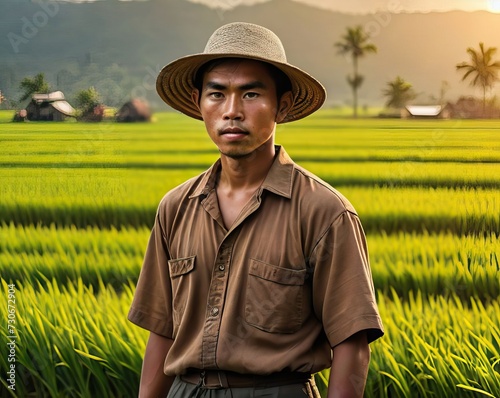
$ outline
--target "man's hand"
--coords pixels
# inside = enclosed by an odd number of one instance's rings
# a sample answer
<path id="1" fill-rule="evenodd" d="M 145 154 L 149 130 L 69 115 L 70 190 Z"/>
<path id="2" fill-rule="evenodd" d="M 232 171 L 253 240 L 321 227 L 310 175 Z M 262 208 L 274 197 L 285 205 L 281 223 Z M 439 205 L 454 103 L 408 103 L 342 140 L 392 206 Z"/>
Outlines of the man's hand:
<path id="1" fill-rule="evenodd" d="M 147 344 L 144 357 L 141 376 L 139 392 L 139 398 L 165 398 L 173 382 L 174 378 L 175 377 L 167 376 L 163 373 L 164 364 L 166 356 L 174 340 L 172 340 L 152 332 L 151 331 Z"/>
<path id="2" fill-rule="evenodd" d="M 333 348 L 333 358 L 329 381 L 328 394 L 328 398 L 363 398 L 370 359 L 370 349 L 367 340 L 366 332 L 362 331 L 353 335 Z"/>

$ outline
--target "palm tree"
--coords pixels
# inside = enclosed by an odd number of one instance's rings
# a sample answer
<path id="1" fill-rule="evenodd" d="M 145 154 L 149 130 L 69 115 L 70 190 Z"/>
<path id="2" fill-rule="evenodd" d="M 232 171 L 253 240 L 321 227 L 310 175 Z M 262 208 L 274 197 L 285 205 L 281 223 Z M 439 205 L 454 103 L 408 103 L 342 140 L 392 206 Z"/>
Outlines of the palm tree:
<path id="1" fill-rule="evenodd" d="M 467 48 L 467 52 L 470 56 L 470 63 L 464 62 L 456 65 L 456 70 L 464 70 L 465 72 L 462 78 L 462 82 L 470 76 L 474 79 L 470 82 L 472 86 L 478 86 L 482 87 L 483 93 L 483 114 L 484 116 L 486 105 L 486 93 L 487 89 L 491 89 L 496 81 L 499 81 L 497 73 L 500 68 L 500 62 L 496 61 L 494 62 L 492 58 L 497 50 L 497 47 L 490 47 L 485 50 L 484 47 L 484 43 L 481 42 L 479 52 L 470 47 Z"/>
<path id="2" fill-rule="evenodd" d="M 383 91 L 383 95 L 388 98 L 385 106 L 392 108 L 400 108 L 404 107 L 407 103 L 416 97 L 416 95 L 412 87 L 411 83 L 407 82 L 398 75 L 394 80 L 387 83 L 387 88 Z"/>
<path id="3" fill-rule="evenodd" d="M 353 63 L 353 76 L 347 76 L 347 81 L 353 92 L 353 113 L 354 117 L 357 117 L 358 98 L 357 97 L 358 88 L 362 85 L 364 78 L 358 72 L 358 59 L 365 56 L 368 53 L 377 53 L 377 47 L 373 44 L 369 43 L 369 35 L 364 30 L 361 25 L 351 28 L 347 27 L 347 32 L 342 37 L 342 41 L 335 43 L 335 47 L 338 49 L 338 53 L 344 55 L 350 55 Z"/>
<path id="4" fill-rule="evenodd" d="M 43 73 L 40 73 L 33 77 L 34 78 L 29 77 L 25 77 L 21 82 L 19 86 L 23 93 L 20 99 L 21 102 L 29 98 L 35 93 L 48 93 L 50 90 L 49 85 L 46 81 Z"/>

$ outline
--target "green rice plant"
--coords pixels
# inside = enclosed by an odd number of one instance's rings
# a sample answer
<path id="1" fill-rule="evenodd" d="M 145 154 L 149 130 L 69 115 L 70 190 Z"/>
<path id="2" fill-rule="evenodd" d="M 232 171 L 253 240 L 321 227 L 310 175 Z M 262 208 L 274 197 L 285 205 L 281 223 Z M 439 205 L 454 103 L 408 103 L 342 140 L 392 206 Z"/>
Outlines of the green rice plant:
<path id="1" fill-rule="evenodd" d="M 486 307 L 472 296 L 467 307 L 456 297 L 424 297 L 419 291 L 403 302 L 394 291 L 391 296 L 379 295 L 378 302 L 386 333 L 384 337 L 372 344 L 372 356 L 365 397 L 372 397 L 445 397 L 500 396 L 500 327 L 498 320 L 500 313 L 500 305 L 498 301 L 493 301 Z"/>
<path id="2" fill-rule="evenodd" d="M 80 279 L 62 287 L 55 281 L 46 281 L 45 287 L 16 283 L 16 323 L 18 336 L 16 344 L 16 394 L 12 396 L 23 397 L 128 397 L 137 395 L 139 377 L 147 332 L 134 326 L 125 319 L 132 297 L 132 285 L 125 285 L 120 296 L 109 286 L 100 286 L 98 295 L 93 291 L 92 287 L 86 287 Z M 3 355 L 0 359 L 0 366 L 3 375 L 7 367 L 6 359 Z M 2 279 L 2 294 L 6 294 L 7 284 Z M 7 319 L 3 305 L 0 311 L 2 318 Z M 10 390 L 3 389 L 2 398 Z M 3 377 L 1 383 L 7 387 L 7 383 Z"/>
<path id="3" fill-rule="evenodd" d="M 201 173 L 202 169 L 162 170 L 136 170 L 99 168 L 91 169 L 51 169 L 11 168 L 9 169 L 0 169 L 0 177 L 2 181 L 0 188 L 3 203 L 17 202 L 19 208 L 34 202 L 49 201 L 64 203 L 84 203 L 97 205 L 102 204 L 121 206 L 131 205 L 136 206 L 156 206 L 166 192 L 184 181 Z"/>
<path id="4" fill-rule="evenodd" d="M 11 122 L 14 115 L 14 111 L 6 110 L 0 110 L 0 123 L 7 123 Z"/>
<path id="5" fill-rule="evenodd" d="M 448 231 L 460 234 L 477 233 L 500 230 L 500 192 L 495 189 L 454 189 L 442 188 L 436 189 L 375 187 L 340 187 L 340 192 L 347 196 L 359 213 L 366 231 L 392 233 L 400 231 L 427 231 L 431 232 Z M 98 226 L 102 228 L 133 226 L 137 227 L 146 226 L 150 227 L 160 199 L 177 180 L 172 179 L 165 182 L 163 187 L 155 183 L 155 191 L 148 191 L 147 187 L 130 196 L 125 195 L 128 189 L 107 195 L 89 183 L 87 193 L 79 195 L 77 191 L 84 190 L 83 186 L 70 188 L 67 194 L 61 193 L 61 187 L 47 185 L 47 187 L 39 190 L 39 196 L 22 195 L 29 183 L 22 188 L 17 185 L 3 195 L 0 205 L 0 222 L 27 225 L 46 225 L 55 224 L 61 227 L 73 225 L 83 229 L 89 226 Z M 141 192 L 145 200 L 140 199 Z M 33 179 L 32 184 L 39 184 Z M 181 180 L 181 174 L 176 175 Z"/>
<path id="6" fill-rule="evenodd" d="M 42 143 L 42 148 L 36 142 L 26 145 L 21 141 L 9 144 L 6 152 L 0 158 L 0 166 L 7 167 L 11 166 L 45 168 L 85 168 L 96 167 L 119 168 L 196 168 L 207 169 L 219 156 L 212 143 L 193 147 L 193 142 L 181 141 L 174 143 L 168 141 L 162 145 L 149 142 L 150 147 L 143 149 L 135 147 L 128 149 L 120 148 L 124 143 L 112 141 L 103 145 L 89 144 L 84 141 L 70 142 L 56 140 L 49 142 L 52 146 L 48 148 L 43 148 L 47 143 Z M 326 163 L 332 166 L 339 163 L 402 163 L 398 170 L 402 177 L 407 170 L 417 169 L 421 163 L 462 163 L 466 165 L 487 164 L 495 164 L 499 163 L 498 148 L 469 148 L 461 150 L 446 148 L 430 155 L 418 155 L 419 149 L 399 146 L 389 149 L 376 147 L 367 149 L 356 147 L 351 149 L 339 147 L 317 146 L 306 149 L 302 147 L 295 149 L 284 144 L 291 157 L 299 164 L 312 170 L 314 163 Z M 387 177 L 391 177 L 390 168 L 386 171 Z"/>
<path id="7" fill-rule="evenodd" d="M 496 189 L 426 189 L 410 188 L 392 189 L 388 187 L 383 187 L 372 189 L 353 187 L 345 187 L 340 190 L 352 203 L 358 212 L 366 230 L 371 233 L 396 233 L 400 231 L 407 232 L 451 232 L 457 234 L 481 234 L 500 230 L 500 191 Z"/>
<path id="8" fill-rule="evenodd" d="M 11 282 L 21 281 L 37 286 L 40 282 L 43 286 L 46 280 L 56 280 L 61 286 L 71 281 L 82 280 L 85 285 L 91 285 L 97 290 L 100 286 L 100 281 L 104 281 L 118 290 L 122 289 L 123 285 L 137 280 L 149 234 L 149 230 L 144 228 L 139 230 L 129 229 L 119 231 L 113 228 L 109 230 L 100 230 L 96 228 L 88 228 L 84 230 L 79 230 L 75 228 L 57 229 L 54 225 L 48 228 L 15 226 L 11 224 L 0 228 L 0 262 L 3 268 L 2 273 L 2 279 Z"/>
<path id="9" fill-rule="evenodd" d="M 306 151 L 301 146 L 299 150 L 285 145 L 285 147 L 294 160 L 301 165 L 310 162 L 379 162 L 424 163 L 428 162 L 435 163 L 445 162 L 454 163 L 498 163 L 498 148 L 448 148 L 428 150 L 426 147 L 413 146 L 407 147 L 400 145 L 389 149 L 377 147 L 373 148 L 343 148 L 335 147 L 311 148 Z"/>
<path id="10" fill-rule="evenodd" d="M 80 254 L 93 254 L 97 255 L 104 254 L 122 254 L 128 256 L 142 256 L 149 237 L 150 230 L 146 228 L 132 229 L 120 229 L 112 228 L 104 230 L 93 227 L 82 229 L 71 227 L 60 229 L 53 225 L 46 227 L 32 227 L 17 226 L 12 223 L 0 226 L 0 253 L 9 253 L 14 255 L 27 254 L 59 254 L 64 253 L 76 256 Z"/>
<path id="11" fill-rule="evenodd" d="M 12 223 L 0 227 L 0 263 L 2 267 L 2 277 L 8 281 L 22 281 L 36 286 L 38 282 L 43 284 L 45 279 L 55 279 L 61 284 L 81 279 L 85 285 L 91 285 L 97 290 L 101 279 L 118 290 L 130 281 L 136 281 L 138 276 L 150 232 L 148 228 L 133 229 L 125 228 L 118 230 L 114 228 L 102 230 L 93 226 L 85 229 L 69 228 L 17 226 Z M 483 235 L 458 236 L 451 233 L 430 234 L 400 233 L 394 235 L 380 234 L 371 234 L 367 236 L 373 277 L 376 288 L 386 293 L 393 289 L 402 297 L 407 297 L 410 291 L 420 291 L 424 294 L 450 296 L 454 294 L 466 302 L 471 295 L 484 302 L 500 298 L 500 284 L 498 280 L 500 265 L 498 254 L 500 250 L 499 237 L 494 233 Z"/>
<path id="12" fill-rule="evenodd" d="M 451 231 L 462 233 L 498 230 L 498 169 L 500 143 L 497 124 L 486 121 L 443 121 L 437 122 L 370 120 L 357 121 L 332 118 L 327 110 L 292 126 L 279 126 L 278 141 L 283 142 L 293 157 L 346 194 L 363 216 L 368 231 Z M 35 123 L 6 123 L 2 125 L 0 163 L 1 195 L 0 222 L 30 225 L 88 226 L 115 227 L 149 225 L 161 197 L 171 188 L 199 173 L 217 158 L 217 152 L 204 131 L 202 122 L 189 120 L 172 113 L 157 114 L 157 122 L 140 126 L 110 123 L 94 124 L 70 123 L 53 124 Z M 377 162 L 359 163 L 372 158 Z"/>
<path id="13" fill-rule="evenodd" d="M 46 281 L 45 287 L 18 283 L 16 287 L 17 324 L 18 334 L 16 353 L 17 385 L 17 396 L 56 397 L 124 397 L 135 396 L 137 391 L 142 358 L 148 333 L 128 322 L 126 316 L 134 290 L 132 285 L 125 286 L 120 296 L 109 286 L 101 286 L 98 293 L 78 280 L 62 287 L 55 281 Z M 365 397 L 470 397 L 474 393 L 497 397 L 500 393 L 500 327 L 498 320 L 500 305 L 497 300 L 485 305 L 471 296 L 469 305 L 463 304 L 458 297 L 425 297 L 419 292 L 402 301 L 394 291 L 390 296 L 379 294 L 378 302 L 386 334 L 371 345 L 372 355 Z M 326 371 L 317 377 L 323 387 L 329 375 Z M 3 374 L 7 366 L 6 359 L 3 355 L 0 359 L 0 369 Z M 1 306 L 0 317 L 6 318 L 6 307 Z M 2 281 L 2 294 L 6 295 L 7 285 Z"/>
<path id="14" fill-rule="evenodd" d="M 380 234 L 372 234 L 367 236 L 374 283 L 377 289 L 387 294 L 391 290 L 396 291 L 399 297 L 408 298 L 409 293 L 419 291 L 425 295 L 439 295 L 447 297 L 455 296 L 466 302 L 472 297 L 484 302 L 500 299 L 500 260 L 499 256 L 500 250 L 499 236 L 494 232 L 480 236 L 473 235 L 467 236 L 458 236 L 452 233 L 430 234 L 400 233 L 394 235 Z"/>
<path id="15" fill-rule="evenodd" d="M 30 158 L 25 154 L 11 155 L 5 164 L 0 163 L 0 167 L 3 166 L 30 167 L 38 169 L 55 168 L 108 168 L 140 168 L 182 169 L 191 168 L 207 169 L 217 158 L 217 154 L 212 152 L 206 153 L 199 153 L 194 156 L 186 151 L 162 153 L 161 160 L 154 157 L 155 153 L 149 154 L 141 154 L 134 156 L 129 155 L 125 157 L 121 154 L 117 155 L 95 152 L 90 150 L 70 153 L 54 153 L 46 154 L 34 153 Z"/>
<path id="16" fill-rule="evenodd" d="M 44 286 L 46 278 L 57 280 L 59 284 L 63 285 L 79 279 L 83 280 L 86 285 L 90 285 L 98 289 L 102 279 L 119 291 L 126 282 L 136 282 L 142 263 L 143 256 L 130 257 L 125 254 L 101 254 L 97 255 L 91 254 L 27 254 L 14 255 L 3 252 L 0 256 L 0 262 L 5 268 L 1 277 L 10 282 L 21 281 L 28 283 L 35 283 L 39 282 Z"/>
<path id="17" fill-rule="evenodd" d="M 394 188 L 409 187 L 417 187 L 423 190 L 430 188 L 497 188 L 500 184 L 500 168 L 497 163 L 463 163 L 447 162 L 443 163 L 425 162 L 421 163 L 415 162 L 337 162 L 333 160 L 328 162 L 321 161 L 307 162 L 301 162 L 302 166 L 314 173 L 334 187 L 360 186 L 378 186 Z"/>
<path id="18" fill-rule="evenodd" d="M 483 162 L 487 161 L 498 162 L 499 152 L 498 123 L 492 120 L 486 121 L 472 121 L 456 120 L 432 122 L 427 121 L 381 120 L 374 119 L 354 121 L 324 117 L 325 113 L 321 113 L 289 125 L 283 125 L 278 131 L 278 141 L 284 143 L 291 155 L 298 161 L 313 159 L 352 161 L 367 161 L 371 160 L 416 161 L 420 162 L 431 161 L 452 161 Z M 308 139 L 304 140 L 305 133 Z"/>
<path id="19" fill-rule="evenodd" d="M 2 278 L 17 284 L 19 339 L 18 355 L 20 396 L 62 397 L 67 396 L 135 396 L 146 333 L 124 320 L 157 204 L 166 191 L 207 168 L 218 156 L 201 123 L 172 113 L 157 114 L 155 123 L 141 125 L 62 123 L 5 123 L 2 112 L 0 167 L 0 259 Z M 375 284 L 380 294 L 379 303 L 387 334 L 374 345 L 366 397 L 443 397 L 500 396 L 498 242 L 500 226 L 500 199 L 499 195 L 500 129 L 497 121 L 445 121 L 359 120 L 339 119 L 333 111 L 325 110 L 295 124 L 278 126 L 277 142 L 284 144 L 291 157 L 341 190 L 357 208 L 367 232 Z M 327 370 L 316 378 L 324 392 L 328 375 Z M 0 359 L 2 374 L 8 363 Z"/>
<path id="20" fill-rule="evenodd" d="M 86 165 L 98 165 L 143 167 L 148 165 L 153 167 L 194 164 L 204 168 L 217 157 L 217 150 L 210 141 L 202 123 L 171 113 L 155 114 L 156 122 L 138 126 L 112 123 L 91 124 L 73 123 L 52 124 L 40 123 L 21 124 L 17 123 L 3 124 L 0 138 L 3 150 L 0 154 L 0 165 L 7 167 L 17 164 L 25 166 L 82 167 Z M 335 119 L 327 116 L 329 112 L 323 111 L 305 120 L 293 124 L 279 126 L 276 141 L 283 144 L 297 162 L 340 162 L 378 161 L 419 162 L 489 162 L 498 163 L 500 159 L 499 152 L 498 123 L 490 121 L 449 121 L 429 122 L 396 120 L 392 121 L 372 119 L 364 120 Z"/>

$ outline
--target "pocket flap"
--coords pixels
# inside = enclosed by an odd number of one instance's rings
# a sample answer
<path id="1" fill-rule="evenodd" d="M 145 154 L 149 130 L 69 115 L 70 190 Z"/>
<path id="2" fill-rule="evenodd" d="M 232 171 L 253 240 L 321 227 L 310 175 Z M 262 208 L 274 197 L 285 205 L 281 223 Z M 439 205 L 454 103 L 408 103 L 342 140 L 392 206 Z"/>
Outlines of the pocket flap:
<path id="1" fill-rule="evenodd" d="M 196 255 L 184 258 L 168 260 L 169 268 L 171 277 L 175 277 L 183 275 L 188 273 L 193 270 Z"/>
<path id="2" fill-rule="evenodd" d="M 250 270 L 250 274 L 257 277 L 285 285 L 303 285 L 306 277 L 307 269 L 297 270 L 279 267 L 257 260 L 251 258 Z"/>

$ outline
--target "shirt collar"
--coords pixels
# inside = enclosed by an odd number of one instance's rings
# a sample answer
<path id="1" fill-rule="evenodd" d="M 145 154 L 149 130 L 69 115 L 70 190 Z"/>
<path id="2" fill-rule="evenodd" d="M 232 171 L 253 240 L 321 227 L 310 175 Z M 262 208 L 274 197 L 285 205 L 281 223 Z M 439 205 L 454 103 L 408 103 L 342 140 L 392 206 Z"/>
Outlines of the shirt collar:
<path id="1" fill-rule="evenodd" d="M 275 146 L 276 151 L 276 155 L 272 165 L 262 185 L 262 189 L 264 189 L 287 198 L 291 198 L 292 184 L 292 174 L 294 167 L 294 163 L 282 146 Z M 193 193 L 190 197 L 191 198 L 197 197 L 202 195 L 207 196 L 215 187 L 218 172 L 220 171 L 221 163 L 219 158 L 205 173 Z"/>

